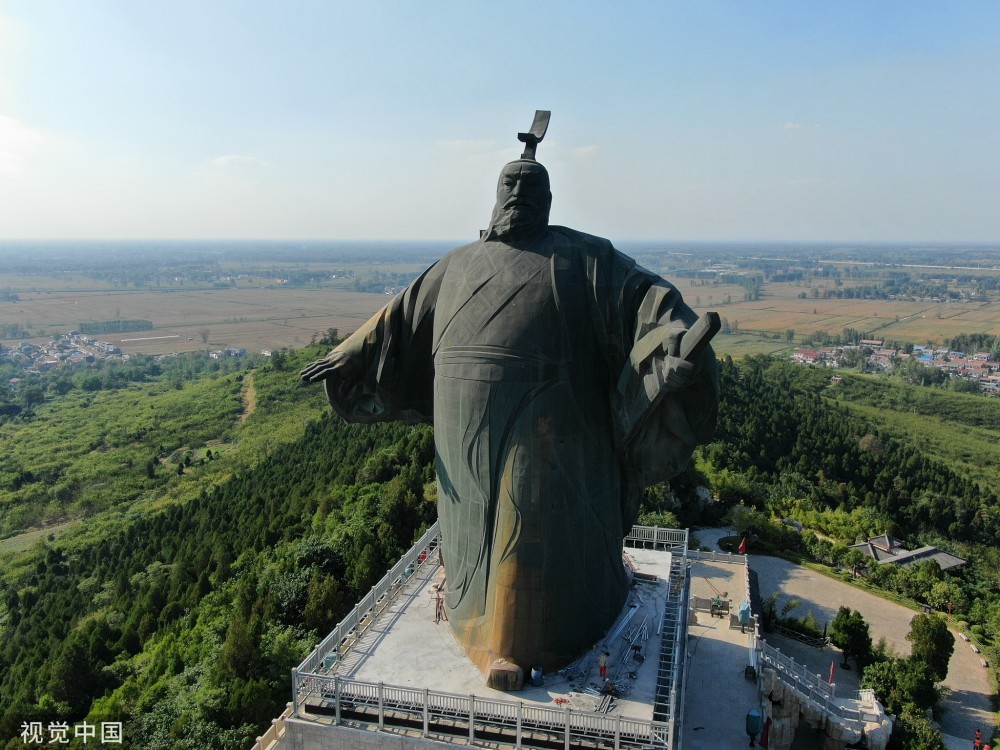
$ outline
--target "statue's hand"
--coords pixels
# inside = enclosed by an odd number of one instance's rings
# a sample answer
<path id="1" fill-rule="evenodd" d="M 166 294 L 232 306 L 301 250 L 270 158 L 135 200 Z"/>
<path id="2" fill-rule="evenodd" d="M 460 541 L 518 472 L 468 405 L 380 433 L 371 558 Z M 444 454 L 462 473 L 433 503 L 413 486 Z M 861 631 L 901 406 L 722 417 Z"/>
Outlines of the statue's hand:
<path id="1" fill-rule="evenodd" d="M 629 444 L 644 424 L 655 415 L 668 394 L 677 394 L 697 384 L 700 376 L 701 361 L 690 362 L 678 356 L 679 342 L 684 333 L 684 328 L 660 327 L 648 333 L 634 347 L 620 377 L 617 390 L 618 416 L 623 444 Z"/>
<path id="2" fill-rule="evenodd" d="M 352 359 L 335 349 L 329 355 L 306 366 L 300 373 L 300 378 L 307 383 L 313 383 L 326 380 L 348 381 L 353 383 L 357 378 L 356 367 Z"/>
<path id="3" fill-rule="evenodd" d="M 300 371 L 300 379 L 308 383 L 314 383 L 325 378 L 328 373 L 333 369 L 333 365 L 325 358 L 311 363 Z"/>
<path id="4" fill-rule="evenodd" d="M 678 357 L 668 355 L 661 357 L 655 357 L 649 364 L 651 368 L 650 372 L 656 379 L 655 383 L 659 386 L 657 390 L 674 391 L 686 389 L 695 383 L 698 374 L 696 365 Z"/>
<path id="5" fill-rule="evenodd" d="M 679 356 L 680 342 L 687 330 L 682 327 L 670 325 L 656 328 L 649 332 L 638 341 L 630 353 L 630 359 L 619 385 L 621 393 L 627 396 L 637 390 L 644 392 L 651 400 L 660 392 L 681 390 L 695 383 L 698 365 L 683 359 Z"/>

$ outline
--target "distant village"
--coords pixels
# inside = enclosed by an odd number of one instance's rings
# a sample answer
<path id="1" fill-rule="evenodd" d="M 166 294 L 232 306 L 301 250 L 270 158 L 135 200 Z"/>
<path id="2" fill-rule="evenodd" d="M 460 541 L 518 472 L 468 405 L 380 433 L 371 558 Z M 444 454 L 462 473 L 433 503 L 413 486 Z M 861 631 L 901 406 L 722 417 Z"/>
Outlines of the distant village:
<path id="1" fill-rule="evenodd" d="M 1000 362 L 990 360 L 990 352 L 985 351 L 972 354 L 944 349 L 935 349 L 920 345 L 914 345 L 911 353 L 902 349 L 885 346 L 884 340 L 864 339 L 856 345 L 839 345 L 816 349 L 796 348 L 792 356 L 793 361 L 802 364 L 821 365 L 833 368 L 844 367 L 856 368 L 863 364 L 863 369 L 869 372 L 891 372 L 911 360 L 938 371 L 948 378 L 966 380 L 978 384 L 981 392 L 1000 395 Z"/>
<path id="2" fill-rule="evenodd" d="M 840 368 L 859 368 L 872 373 L 891 372 L 910 361 L 938 371 L 947 378 L 964 380 L 978 384 L 980 392 L 1000 395 L 1000 362 L 990 359 L 990 352 L 984 351 L 971 354 L 945 349 L 934 349 L 920 345 L 914 345 L 911 352 L 885 345 L 884 340 L 864 339 L 857 344 L 829 346 L 815 349 L 802 347 L 796 348 L 791 358 L 795 363 Z M 93 363 L 102 360 L 127 361 L 128 357 L 118 346 L 72 331 L 67 334 L 43 344 L 22 343 L 7 348 L 0 342 L 0 361 L 14 364 L 23 371 L 41 373 L 63 365 Z M 247 356 L 244 348 L 229 347 L 210 351 L 209 358 L 216 359 Z M 261 351 L 262 356 L 270 357 L 271 351 Z"/>
<path id="3" fill-rule="evenodd" d="M 118 346 L 81 335 L 76 330 L 42 345 L 27 343 L 21 343 L 13 347 L 5 347 L 0 343 L 0 358 L 12 362 L 25 371 L 36 372 L 45 372 L 62 365 L 71 364 L 93 363 L 102 359 L 124 360 L 124 356 Z"/>
<path id="4" fill-rule="evenodd" d="M 72 331 L 67 334 L 43 344 L 20 343 L 12 347 L 6 347 L 0 342 L 0 360 L 14 364 L 26 372 L 43 373 L 60 366 L 87 363 L 94 363 L 100 360 L 127 361 L 129 354 L 123 354 L 119 346 L 82 335 L 76 331 Z M 241 357 L 247 354 L 244 348 L 231 348 L 209 351 L 209 357 L 215 359 L 226 357 Z M 270 352 L 261 352 L 265 356 L 270 356 Z"/>

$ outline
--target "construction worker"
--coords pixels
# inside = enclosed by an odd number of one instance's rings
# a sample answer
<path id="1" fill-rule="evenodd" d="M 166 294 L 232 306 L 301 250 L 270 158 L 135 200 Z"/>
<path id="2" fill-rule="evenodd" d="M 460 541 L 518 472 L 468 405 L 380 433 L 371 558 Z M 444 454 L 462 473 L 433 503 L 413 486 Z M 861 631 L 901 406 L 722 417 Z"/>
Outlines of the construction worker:
<path id="1" fill-rule="evenodd" d="M 610 654 L 605 650 L 599 657 L 598 664 L 601 680 L 606 682 L 607 676 L 607 667 Z"/>
<path id="2" fill-rule="evenodd" d="M 435 594 L 435 624 L 439 623 L 442 619 L 446 620 L 448 619 L 445 607 L 444 597 L 442 592 L 439 589 Z"/>

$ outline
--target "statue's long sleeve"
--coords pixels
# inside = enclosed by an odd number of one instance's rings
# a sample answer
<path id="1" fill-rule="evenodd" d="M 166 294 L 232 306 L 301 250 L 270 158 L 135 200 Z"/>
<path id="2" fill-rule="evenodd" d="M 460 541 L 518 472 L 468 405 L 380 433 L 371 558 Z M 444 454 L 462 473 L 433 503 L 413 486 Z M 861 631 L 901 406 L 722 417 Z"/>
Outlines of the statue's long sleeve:
<path id="1" fill-rule="evenodd" d="M 624 318 L 625 335 L 632 346 L 618 379 L 619 445 L 626 455 L 626 463 L 643 487 L 669 479 L 684 470 L 696 445 L 711 440 L 715 429 L 719 391 L 717 368 L 714 354 L 709 346 L 690 363 L 677 358 L 679 340 L 698 318 L 671 284 L 635 266 L 622 281 L 623 311 L 634 311 L 634 319 Z"/>
<path id="2" fill-rule="evenodd" d="M 445 263 L 441 260 L 424 272 L 420 277 L 325 357 L 303 370 L 302 378 L 310 382 L 324 381 L 327 395 L 336 412 L 348 422 L 394 421 L 431 422 L 433 414 L 433 367 L 432 346 L 434 313 Z"/>

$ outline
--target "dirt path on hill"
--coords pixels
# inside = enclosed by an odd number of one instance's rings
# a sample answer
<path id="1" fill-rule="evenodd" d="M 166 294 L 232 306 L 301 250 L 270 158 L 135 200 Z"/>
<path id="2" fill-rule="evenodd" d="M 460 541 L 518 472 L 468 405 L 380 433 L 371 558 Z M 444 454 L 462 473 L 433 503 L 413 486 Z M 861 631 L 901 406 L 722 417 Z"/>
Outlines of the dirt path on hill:
<path id="1" fill-rule="evenodd" d="M 254 381 L 254 371 L 251 371 L 244 377 L 242 397 L 243 397 L 244 409 L 237 422 L 241 424 L 250 417 L 256 408 L 257 404 L 257 393 Z"/>

